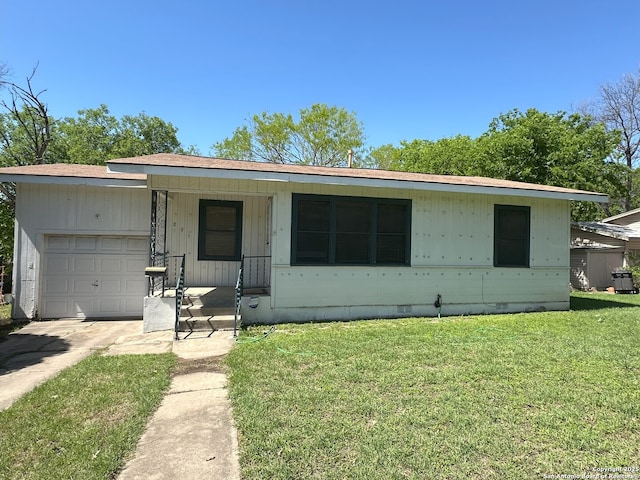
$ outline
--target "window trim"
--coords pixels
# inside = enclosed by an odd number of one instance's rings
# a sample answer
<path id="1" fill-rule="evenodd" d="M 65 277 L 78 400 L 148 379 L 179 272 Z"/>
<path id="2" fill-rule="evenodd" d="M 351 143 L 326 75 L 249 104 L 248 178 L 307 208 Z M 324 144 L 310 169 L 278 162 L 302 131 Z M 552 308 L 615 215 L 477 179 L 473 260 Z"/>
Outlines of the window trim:
<path id="1" fill-rule="evenodd" d="M 496 204 L 494 206 L 494 262 L 493 260 L 494 267 L 507 268 L 530 268 L 531 244 L 531 206 L 508 205 Z M 527 226 L 527 230 L 522 239 L 518 238 L 518 240 L 524 240 L 523 248 L 526 250 L 526 261 L 522 264 L 510 264 L 499 262 L 499 247 L 498 243 L 501 237 L 499 235 L 499 219 L 501 212 L 507 212 L 505 211 L 518 212 L 522 212 L 526 214 Z"/>
<path id="2" fill-rule="evenodd" d="M 291 245 L 290 260 L 290 266 L 349 266 L 354 267 L 371 266 L 384 267 L 411 266 L 411 253 L 412 199 L 404 199 L 346 196 L 292 193 Z M 364 263 L 344 262 L 336 262 L 337 221 L 336 208 L 336 202 L 370 203 L 372 207 L 370 212 L 371 216 L 369 236 L 370 253 L 368 262 Z M 297 260 L 298 246 L 298 205 L 300 200 L 327 201 L 329 205 L 328 259 L 326 263 L 302 262 Z M 377 263 L 377 206 L 382 205 L 400 205 L 406 207 L 406 214 L 404 234 L 405 238 L 405 258 L 403 262 L 395 263 Z"/>
<path id="3" fill-rule="evenodd" d="M 242 229 L 243 201 L 235 201 L 204 199 L 200 199 L 199 204 L 198 244 L 198 261 L 241 261 Z M 235 226 L 234 255 L 206 255 L 206 209 L 210 206 L 233 207 L 235 210 Z"/>

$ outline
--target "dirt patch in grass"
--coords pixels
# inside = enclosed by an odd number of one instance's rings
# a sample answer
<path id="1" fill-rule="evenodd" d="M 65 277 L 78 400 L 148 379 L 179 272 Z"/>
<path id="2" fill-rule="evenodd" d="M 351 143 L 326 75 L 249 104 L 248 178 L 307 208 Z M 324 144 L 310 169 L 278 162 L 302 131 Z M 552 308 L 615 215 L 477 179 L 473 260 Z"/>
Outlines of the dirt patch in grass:
<path id="1" fill-rule="evenodd" d="M 174 376 L 188 374 L 192 373 L 207 372 L 221 373 L 228 374 L 228 369 L 226 363 L 226 355 L 222 355 L 220 356 L 214 356 L 196 359 L 179 359 L 176 368 L 174 372 Z"/>

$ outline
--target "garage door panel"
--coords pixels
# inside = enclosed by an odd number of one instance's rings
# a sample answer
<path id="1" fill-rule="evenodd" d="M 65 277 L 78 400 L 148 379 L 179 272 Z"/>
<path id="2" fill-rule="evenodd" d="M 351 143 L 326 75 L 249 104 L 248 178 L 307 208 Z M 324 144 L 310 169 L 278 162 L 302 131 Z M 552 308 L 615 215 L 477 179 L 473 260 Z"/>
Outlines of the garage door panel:
<path id="1" fill-rule="evenodd" d="M 73 244 L 75 251 L 86 251 L 97 252 L 97 244 L 98 240 L 97 237 L 72 237 L 74 240 Z"/>
<path id="2" fill-rule="evenodd" d="M 72 317 L 81 318 L 135 316 L 142 316 L 143 298 L 147 289 L 147 280 L 144 274 L 144 269 L 147 265 L 148 249 L 148 237 L 133 237 L 93 236 L 83 237 L 61 236 L 46 236 L 45 241 L 45 251 L 43 257 L 41 312 L 42 318 L 53 318 Z"/>
<path id="3" fill-rule="evenodd" d="M 60 256 L 46 256 L 44 264 L 44 273 L 52 272 L 61 273 L 69 273 L 71 270 L 71 259 L 66 257 Z"/>
<path id="4" fill-rule="evenodd" d="M 69 294 L 81 294 L 94 295 L 98 293 L 97 289 L 94 285 L 95 280 L 89 279 L 91 278 L 70 278 L 70 285 Z"/>
<path id="5" fill-rule="evenodd" d="M 72 312 L 74 313 L 74 316 L 81 317 L 83 318 L 89 316 L 85 313 L 95 311 L 94 300 L 90 298 L 86 299 L 76 299 L 70 302 Z"/>
<path id="6" fill-rule="evenodd" d="M 64 278 L 60 279 L 51 278 L 47 279 L 43 282 L 43 291 L 44 295 L 59 295 L 64 294 L 69 291 L 69 283 L 68 279 Z"/>
<path id="7" fill-rule="evenodd" d="M 43 308 L 48 312 L 48 316 L 54 318 L 59 317 L 63 317 L 68 315 L 68 310 L 67 301 L 63 299 L 57 300 L 50 299 L 44 302 Z"/>
<path id="8" fill-rule="evenodd" d="M 53 236 L 49 236 L 45 238 L 45 249 L 48 251 L 70 251 L 71 241 L 70 237 Z"/>
<path id="9" fill-rule="evenodd" d="M 123 272 L 123 264 L 126 264 L 126 261 L 119 257 L 109 256 L 110 257 L 100 258 L 99 265 L 99 271 L 102 273 L 106 273 L 117 274 Z M 145 270 L 137 270 L 140 272 Z"/>
<path id="10" fill-rule="evenodd" d="M 72 257 L 72 265 L 70 273 L 75 274 L 82 274 L 95 273 L 98 271 L 97 266 L 97 262 L 95 257 L 88 255 L 80 256 L 82 255 L 76 255 Z"/>
<path id="11" fill-rule="evenodd" d="M 123 279 L 117 278 L 111 279 L 103 279 L 99 286 L 99 293 L 102 295 L 121 295 L 126 294 L 126 289 L 123 288 L 125 283 Z"/>
<path id="12" fill-rule="evenodd" d="M 98 312 L 103 315 L 113 315 L 117 314 L 123 310 L 123 303 L 122 299 L 118 298 L 99 298 L 97 302 L 98 304 Z"/>
<path id="13" fill-rule="evenodd" d="M 138 238 L 128 237 L 126 244 L 126 250 L 130 252 L 134 252 L 142 254 L 147 255 L 149 250 L 149 243 L 147 239 L 143 238 Z"/>
<path id="14" fill-rule="evenodd" d="M 123 238 L 106 237 L 108 238 L 102 238 L 100 244 L 100 249 L 104 252 L 123 252 Z"/>

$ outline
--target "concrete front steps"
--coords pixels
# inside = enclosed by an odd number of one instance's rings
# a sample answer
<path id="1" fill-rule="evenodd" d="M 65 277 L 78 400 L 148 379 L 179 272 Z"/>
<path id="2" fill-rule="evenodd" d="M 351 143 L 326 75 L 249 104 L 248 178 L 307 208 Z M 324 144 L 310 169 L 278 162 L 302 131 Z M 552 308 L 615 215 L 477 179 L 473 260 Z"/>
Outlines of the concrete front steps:
<path id="1" fill-rule="evenodd" d="M 234 287 L 188 287 L 185 292 L 179 323 L 179 331 L 185 332 L 198 331 L 233 330 L 234 326 L 235 291 Z M 238 317 L 238 327 L 240 322 L 240 317 Z"/>

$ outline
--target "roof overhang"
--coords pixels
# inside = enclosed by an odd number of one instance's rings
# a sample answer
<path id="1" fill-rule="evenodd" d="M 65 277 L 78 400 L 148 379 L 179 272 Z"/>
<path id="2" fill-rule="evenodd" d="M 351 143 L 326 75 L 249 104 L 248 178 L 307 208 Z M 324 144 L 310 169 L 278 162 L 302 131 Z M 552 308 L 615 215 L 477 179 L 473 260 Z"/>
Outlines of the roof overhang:
<path id="1" fill-rule="evenodd" d="M 44 165 L 33 165 L 17 167 L 10 167 L 0 168 L 0 182 L 9 182 L 35 184 L 78 185 L 113 187 L 146 188 L 146 175 L 135 174 L 109 173 L 105 166 L 65 164 L 48 164 Z"/>
<path id="2" fill-rule="evenodd" d="M 599 235 L 606 237 L 613 238 L 625 241 L 629 241 L 630 238 L 638 238 L 639 233 L 632 229 L 624 226 L 599 222 L 575 222 L 570 225 L 575 228 L 582 231 Z"/>
<path id="3" fill-rule="evenodd" d="M 608 196 L 604 194 L 563 188 L 479 177 L 467 177 L 358 169 L 317 167 L 238 161 L 178 155 L 160 154 L 109 161 L 107 166 L 110 172 L 164 176 L 196 177 L 313 184 L 318 184 L 367 187 L 483 194 L 556 199 L 561 200 L 590 201 L 604 203 L 608 201 Z"/>

